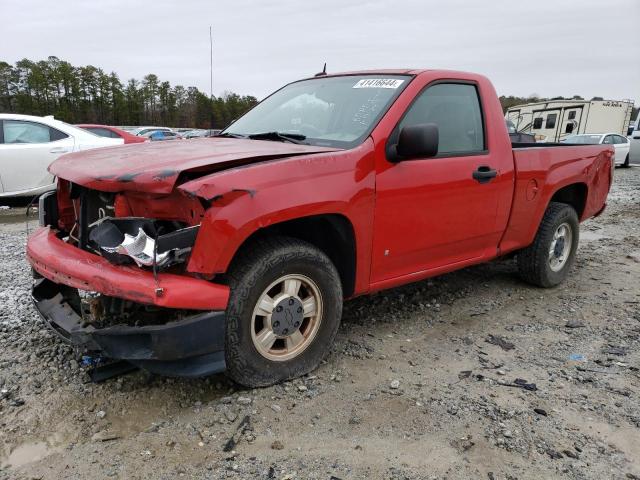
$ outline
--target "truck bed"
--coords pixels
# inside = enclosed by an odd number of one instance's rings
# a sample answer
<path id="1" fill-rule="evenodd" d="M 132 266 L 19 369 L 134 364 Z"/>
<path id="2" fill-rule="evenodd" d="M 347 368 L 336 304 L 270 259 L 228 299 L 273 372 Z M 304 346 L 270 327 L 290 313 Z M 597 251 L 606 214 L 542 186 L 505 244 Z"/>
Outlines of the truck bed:
<path id="1" fill-rule="evenodd" d="M 512 208 L 507 227 L 499 247 L 501 255 L 530 244 L 533 240 L 538 226 L 550 201 L 561 200 L 578 197 L 586 200 L 580 203 L 585 207 L 575 205 L 580 221 L 598 214 L 604 209 L 613 177 L 614 164 L 613 159 L 613 148 L 601 145 L 575 145 L 563 143 L 517 143 L 512 146 L 515 172 L 515 182 Z M 562 186 L 571 186 L 564 190 Z"/>

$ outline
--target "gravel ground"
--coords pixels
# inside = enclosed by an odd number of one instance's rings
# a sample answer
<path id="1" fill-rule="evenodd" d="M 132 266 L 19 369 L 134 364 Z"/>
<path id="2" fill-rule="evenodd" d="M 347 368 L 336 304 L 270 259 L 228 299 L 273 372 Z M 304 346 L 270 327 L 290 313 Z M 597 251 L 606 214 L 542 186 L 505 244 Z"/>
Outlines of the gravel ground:
<path id="1" fill-rule="evenodd" d="M 0 211 L 0 432 L 0 479 L 118 478 L 345 479 L 530 479 L 549 478 L 594 479 L 640 479 L 640 168 L 616 170 L 616 181 L 606 213 L 583 224 L 579 257 L 567 283 L 551 290 L 534 289 L 517 279 L 514 260 L 498 261 L 349 302 L 333 352 L 319 369 L 305 378 L 264 389 L 243 390 L 221 375 L 199 380 L 166 379 L 138 372 L 96 385 L 89 383 L 75 353 L 46 330 L 29 301 L 30 275 L 24 259 L 25 227 L 14 210 Z"/>

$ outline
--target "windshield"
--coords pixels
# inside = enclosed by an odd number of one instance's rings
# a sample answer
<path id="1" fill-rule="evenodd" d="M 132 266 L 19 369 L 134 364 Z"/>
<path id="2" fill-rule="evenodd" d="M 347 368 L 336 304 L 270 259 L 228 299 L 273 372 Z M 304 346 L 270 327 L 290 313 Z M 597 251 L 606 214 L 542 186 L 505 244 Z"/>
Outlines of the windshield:
<path id="1" fill-rule="evenodd" d="M 222 132 L 225 134 L 246 136 L 269 132 L 276 132 L 283 135 L 295 135 L 302 139 L 301 143 L 313 145 L 350 148 L 360 143 L 367 136 L 390 105 L 409 82 L 411 77 L 400 75 L 354 75 L 350 76 L 324 77 L 300 81 L 288 85 L 271 95 Z"/>
<path id="2" fill-rule="evenodd" d="M 601 139 L 601 135 L 575 135 L 564 138 L 561 143 L 584 144 L 599 144 Z"/>

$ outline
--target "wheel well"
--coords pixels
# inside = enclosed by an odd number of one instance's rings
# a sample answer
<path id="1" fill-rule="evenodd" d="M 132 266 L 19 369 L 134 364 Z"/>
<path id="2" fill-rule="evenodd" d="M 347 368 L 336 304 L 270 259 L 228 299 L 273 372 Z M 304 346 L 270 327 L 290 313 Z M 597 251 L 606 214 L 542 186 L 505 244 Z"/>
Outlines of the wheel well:
<path id="1" fill-rule="evenodd" d="M 356 263 L 356 248 L 354 231 L 350 221 L 344 216 L 337 214 L 326 214 L 295 219 L 272 225 L 258 230 L 245 240 L 234 256 L 232 263 L 245 246 L 250 243 L 271 235 L 282 235 L 303 240 L 312 244 L 324 252 L 334 264 L 340 276 L 344 298 L 352 295 L 355 289 Z"/>
<path id="2" fill-rule="evenodd" d="M 578 215 L 578 218 L 581 218 L 585 207 L 588 190 L 587 185 L 583 183 L 576 183 L 564 187 L 555 192 L 550 201 L 563 203 L 571 205 L 576 211 Z"/>

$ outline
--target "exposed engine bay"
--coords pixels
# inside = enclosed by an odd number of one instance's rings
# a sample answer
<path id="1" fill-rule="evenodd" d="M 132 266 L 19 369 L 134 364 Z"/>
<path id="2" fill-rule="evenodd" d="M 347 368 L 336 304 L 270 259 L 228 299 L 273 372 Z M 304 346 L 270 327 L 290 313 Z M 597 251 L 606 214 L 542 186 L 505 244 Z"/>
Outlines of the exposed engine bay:
<path id="1" fill-rule="evenodd" d="M 135 262 L 138 266 L 145 267 L 157 266 L 164 267 L 184 262 L 195 241 L 199 226 L 185 227 L 177 222 L 152 220 L 141 218 L 117 218 L 105 217 L 89 226 L 89 239 L 88 246 L 93 250 L 115 264 L 123 264 Z"/>
<path id="2" fill-rule="evenodd" d="M 146 199 L 137 197 L 130 192 L 127 196 L 117 193 L 103 192 L 85 188 L 72 183 L 63 182 L 58 194 L 43 195 L 40 201 L 41 224 L 54 226 L 61 230 L 60 235 L 79 248 L 100 255 L 116 265 L 135 264 L 139 267 L 158 269 L 185 263 L 195 241 L 199 228 L 199 220 L 202 214 L 200 203 L 193 204 L 191 209 L 180 212 L 179 218 L 167 218 L 164 211 L 150 209 Z M 165 205 L 173 200 L 164 195 Z"/>

